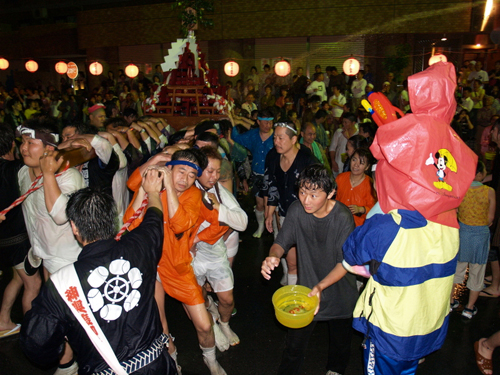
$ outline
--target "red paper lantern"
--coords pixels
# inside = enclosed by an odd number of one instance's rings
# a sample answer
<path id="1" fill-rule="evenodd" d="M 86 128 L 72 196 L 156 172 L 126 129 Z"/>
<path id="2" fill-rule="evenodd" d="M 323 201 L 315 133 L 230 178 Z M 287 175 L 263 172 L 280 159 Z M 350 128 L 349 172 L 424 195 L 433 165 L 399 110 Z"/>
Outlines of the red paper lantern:
<path id="1" fill-rule="evenodd" d="M 26 62 L 25 66 L 27 71 L 31 72 L 32 73 L 36 72 L 38 69 L 38 65 L 34 60 L 30 60 Z"/>
<path id="2" fill-rule="evenodd" d="M 354 76 L 359 72 L 360 68 L 360 64 L 358 60 L 354 58 L 349 58 L 344 62 L 343 66 L 343 70 L 346 75 L 350 76 Z"/>
<path id="3" fill-rule="evenodd" d="M 2 70 L 6 70 L 9 66 L 9 61 L 4 58 L 0 58 L 0 69 Z"/>
<path id="4" fill-rule="evenodd" d="M 103 65 L 98 62 L 94 62 L 89 65 L 89 70 L 91 74 L 96 76 L 102 74 L 103 70 Z"/>
<path id="5" fill-rule="evenodd" d="M 234 61 L 230 61 L 226 63 L 224 67 L 224 71 L 227 76 L 232 77 L 236 76 L 239 72 L 239 64 Z"/>
<path id="6" fill-rule="evenodd" d="M 275 64 L 275 72 L 278 76 L 283 77 L 287 76 L 290 72 L 291 68 L 289 63 L 288 62 L 283 60 Z"/>
<path id="7" fill-rule="evenodd" d="M 139 69 L 136 65 L 132 64 L 129 64 L 125 69 L 125 74 L 130 78 L 134 78 L 138 75 L 139 71 Z"/>
<path id="8" fill-rule="evenodd" d="M 66 74 L 68 67 L 66 63 L 62 61 L 59 62 L 55 64 L 55 69 L 57 73 L 62 74 Z"/>
<path id="9" fill-rule="evenodd" d="M 439 54 L 434 54 L 429 60 L 429 66 L 430 66 L 436 63 L 441 61 L 442 62 L 447 62 L 447 58 L 445 55 Z"/>

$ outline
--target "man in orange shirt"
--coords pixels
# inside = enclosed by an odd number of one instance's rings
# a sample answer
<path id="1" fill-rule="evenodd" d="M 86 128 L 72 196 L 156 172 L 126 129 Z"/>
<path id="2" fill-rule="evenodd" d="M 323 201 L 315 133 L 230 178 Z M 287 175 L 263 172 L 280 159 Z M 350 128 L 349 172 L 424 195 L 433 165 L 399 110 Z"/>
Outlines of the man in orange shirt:
<path id="1" fill-rule="evenodd" d="M 196 177 L 200 175 L 207 164 L 206 157 L 198 150 L 189 149 L 176 151 L 165 168 L 165 163 L 170 157 L 169 152 L 156 155 L 132 174 L 128 182 L 128 187 L 135 192 L 133 200 L 123 218 L 126 222 L 140 206 L 145 196 L 145 192 L 140 186 L 143 172 L 151 167 L 164 170 L 164 190 L 161 195 L 162 202 L 164 209 L 164 233 L 163 254 L 158 267 L 158 271 L 164 290 L 172 297 L 182 302 L 196 329 L 205 364 L 209 367 L 211 375 L 225 375 L 226 373 L 216 359 L 214 328 L 217 330 L 217 343 L 220 350 L 226 350 L 229 345 L 227 339 L 217 326 L 212 327 L 213 322 L 210 315 L 205 306 L 201 288 L 198 284 L 191 265 L 192 257 L 189 251 L 195 241 L 214 242 L 228 229 L 218 225 L 218 211 L 210 210 L 203 205 L 201 192 L 194 184 Z M 197 234 L 199 226 L 205 219 L 214 224 Z M 130 229 L 138 225 L 141 219 L 136 219 L 129 228 Z"/>

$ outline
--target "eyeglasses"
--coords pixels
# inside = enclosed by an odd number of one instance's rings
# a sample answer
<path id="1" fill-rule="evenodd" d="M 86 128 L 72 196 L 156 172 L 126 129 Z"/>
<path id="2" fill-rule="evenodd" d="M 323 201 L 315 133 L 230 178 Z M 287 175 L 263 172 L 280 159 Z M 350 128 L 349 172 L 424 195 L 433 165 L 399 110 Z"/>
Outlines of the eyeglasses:
<path id="1" fill-rule="evenodd" d="M 276 122 L 278 123 L 274 124 L 274 127 L 280 127 L 287 128 L 293 132 L 294 134 L 298 134 L 297 130 L 291 127 L 291 126 L 284 122 Z"/>

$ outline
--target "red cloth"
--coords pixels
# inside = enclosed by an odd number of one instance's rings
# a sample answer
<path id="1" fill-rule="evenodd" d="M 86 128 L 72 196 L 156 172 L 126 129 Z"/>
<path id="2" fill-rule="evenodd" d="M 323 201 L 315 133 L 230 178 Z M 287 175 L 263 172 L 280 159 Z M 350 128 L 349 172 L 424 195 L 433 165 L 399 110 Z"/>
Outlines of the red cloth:
<path id="1" fill-rule="evenodd" d="M 381 209 L 385 212 L 395 209 L 418 210 L 426 219 L 442 224 L 458 228 L 455 210 L 460 204 L 475 176 L 477 157 L 471 149 L 466 145 L 449 125 L 456 107 L 454 96 L 456 76 L 453 64 L 438 62 L 424 71 L 409 77 L 408 82 L 410 102 L 413 113 L 409 114 L 398 120 L 380 126 L 370 149 L 378 162 L 376 172 L 377 193 Z M 443 164 L 445 157 L 447 161 Z"/>

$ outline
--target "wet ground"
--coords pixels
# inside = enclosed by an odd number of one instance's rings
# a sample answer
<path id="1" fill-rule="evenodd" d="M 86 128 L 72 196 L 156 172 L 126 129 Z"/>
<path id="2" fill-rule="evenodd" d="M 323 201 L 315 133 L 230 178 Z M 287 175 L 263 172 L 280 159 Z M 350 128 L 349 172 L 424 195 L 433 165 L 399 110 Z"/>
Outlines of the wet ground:
<path id="1" fill-rule="evenodd" d="M 225 352 L 218 354 L 218 360 L 229 375 L 256 375 L 276 373 L 281 358 L 286 332 L 285 328 L 276 321 L 271 301 L 272 294 L 280 287 L 281 268 L 275 273 L 270 281 L 265 281 L 260 274 L 260 266 L 273 241 L 272 235 L 267 233 L 260 239 L 253 239 L 252 234 L 256 228 L 256 221 L 251 209 L 251 200 L 247 198 L 241 203 L 250 213 L 249 229 L 241 236 L 242 242 L 233 267 L 235 276 L 235 296 L 237 313 L 231 320 L 231 326 L 241 339 L 241 343 Z M 480 312 L 471 320 L 464 320 L 458 312 L 452 312 L 447 339 L 442 349 L 428 356 L 418 369 L 417 375 L 471 375 L 480 374 L 475 363 L 473 343 L 480 338 L 488 336 L 500 329 L 500 299 L 491 299 L 481 298 L 476 305 Z M 178 348 L 178 358 L 184 375 L 209 375 L 208 369 L 204 366 L 195 331 L 179 303 L 167 297 L 166 304 L 168 322 Z M 41 369 L 31 364 L 20 350 L 17 336 L 0 340 L 0 375 L 46 375 L 53 374 L 55 368 Z M 327 327 L 324 323 L 319 323 L 310 341 L 302 374 L 307 375 L 319 375 L 327 373 L 325 369 L 328 342 Z M 345 375 L 362 375 L 361 335 L 355 334 L 351 343 L 352 353 L 350 363 Z M 13 315 L 16 322 L 21 322 L 22 316 L 20 300 L 17 300 Z M 494 354 L 494 374 L 500 374 L 500 350 Z M 9 275 L 5 274 L 0 281 L 0 290 L 3 291 Z M 461 302 L 465 303 L 466 293 L 462 293 Z"/>

